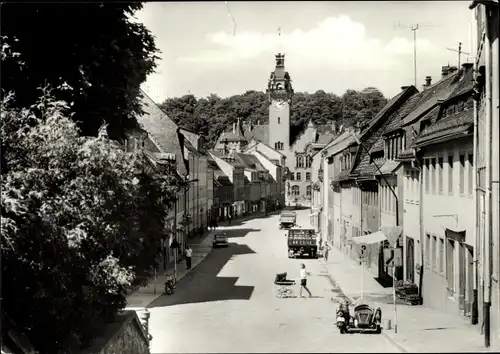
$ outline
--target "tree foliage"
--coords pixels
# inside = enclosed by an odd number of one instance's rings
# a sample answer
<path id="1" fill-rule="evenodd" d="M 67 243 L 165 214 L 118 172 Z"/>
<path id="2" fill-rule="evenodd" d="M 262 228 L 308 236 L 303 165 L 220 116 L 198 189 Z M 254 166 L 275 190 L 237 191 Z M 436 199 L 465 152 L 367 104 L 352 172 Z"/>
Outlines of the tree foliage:
<path id="1" fill-rule="evenodd" d="M 98 325 L 111 318 L 125 305 L 125 295 L 136 275 L 151 271 L 160 246 L 160 239 L 165 236 L 164 220 L 178 190 L 176 179 L 173 173 L 156 174 L 147 172 L 145 156 L 139 153 L 127 153 L 106 137 L 82 137 L 73 121 L 68 116 L 69 106 L 44 94 L 37 104 L 28 109 L 20 109 L 9 105 L 10 96 L 2 101 L 0 130 L 2 141 L 1 202 L 2 254 L 2 311 L 29 340 L 40 353 L 70 353 L 95 335 Z"/>
<path id="2" fill-rule="evenodd" d="M 109 134 L 112 139 L 122 138 L 124 129 L 135 126 L 135 113 L 141 113 L 141 107 L 139 101 L 140 85 L 155 68 L 158 50 L 155 45 L 154 38 L 143 24 L 135 22 L 130 17 L 143 7 L 140 2 L 38 3 L 27 4 L 12 2 L 2 3 L 2 16 L 1 20 L 2 46 L 17 54 L 13 57 L 2 57 L 1 86 L 5 93 L 13 91 L 16 93 L 14 104 L 18 107 L 28 107 L 36 101 L 39 95 L 38 89 L 49 85 L 54 88 L 61 87 L 52 91 L 55 98 L 70 103 L 70 110 L 83 135 L 96 136 L 99 128 L 104 123 L 109 124 Z"/>
<path id="3" fill-rule="evenodd" d="M 198 132 L 203 136 L 207 137 L 205 149 L 212 147 L 219 135 L 239 118 L 243 122 L 255 124 L 268 124 L 268 111 L 269 102 L 266 93 L 255 91 L 247 91 L 246 93 L 225 98 L 221 98 L 214 94 L 197 100 L 194 95 L 187 95 L 177 98 L 169 98 L 161 104 L 162 109 L 179 125 L 188 129 Z M 349 126 L 353 125 L 357 122 L 371 119 L 388 101 L 377 88 L 367 88 L 361 91 L 348 90 L 341 96 L 319 90 L 313 94 L 300 92 L 296 92 L 292 100 L 291 117 L 291 133 L 294 137 L 299 134 L 311 120 L 318 125 L 331 124 L 332 121 Z"/>

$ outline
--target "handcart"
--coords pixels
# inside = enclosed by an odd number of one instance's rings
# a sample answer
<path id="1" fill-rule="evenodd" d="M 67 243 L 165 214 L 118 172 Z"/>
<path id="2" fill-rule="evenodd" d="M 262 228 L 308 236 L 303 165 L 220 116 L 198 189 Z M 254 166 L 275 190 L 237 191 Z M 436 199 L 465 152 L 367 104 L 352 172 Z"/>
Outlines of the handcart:
<path id="1" fill-rule="evenodd" d="M 275 279 L 274 284 L 278 286 L 276 292 L 276 297 L 281 298 L 286 298 L 295 297 L 293 290 L 291 286 L 295 285 L 296 282 L 294 280 L 286 279 L 287 273 L 285 272 L 283 273 L 279 273 L 277 274 Z"/>

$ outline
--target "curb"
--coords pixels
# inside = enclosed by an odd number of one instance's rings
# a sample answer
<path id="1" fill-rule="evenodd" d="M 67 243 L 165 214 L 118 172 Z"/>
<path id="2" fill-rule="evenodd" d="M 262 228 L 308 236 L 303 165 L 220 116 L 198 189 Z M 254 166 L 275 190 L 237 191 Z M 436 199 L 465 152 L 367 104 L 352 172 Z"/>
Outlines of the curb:
<path id="1" fill-rule="evenodd" d="M 400 351 L 400 352 L 405 353 L 411 352 L 399 344 L 392 338 L 382 330 L 382 332 L 381 333 L 386 340 Z M 322 267 L 326 272 L 327 276 L 331 283 L 336 285 L 342 290 L 340 286 L 336 283 L 334 279 L 323 262 L 320 262 L 320 263 Z M 347 295 L 342 291 L 343 296 L 348 299 L 351 303 L 355 302 L 353 298 Z"/>
<path id="2" fill-rule="evenodd" d="M 210 248 L 210 249 L 200 260 L 197 264 L 193 264 L 191 268 L 192 269 L 187 270 L 178 280 L 177 278 L 176 285 L 180 283 L 186 276 L 199 266 L 212 251 L 212 248 Z M 151 304 L 152 304 L 156 301 L 162 296 L 165 294 L 162 292 L 144 308 L 149 308 Z"/>

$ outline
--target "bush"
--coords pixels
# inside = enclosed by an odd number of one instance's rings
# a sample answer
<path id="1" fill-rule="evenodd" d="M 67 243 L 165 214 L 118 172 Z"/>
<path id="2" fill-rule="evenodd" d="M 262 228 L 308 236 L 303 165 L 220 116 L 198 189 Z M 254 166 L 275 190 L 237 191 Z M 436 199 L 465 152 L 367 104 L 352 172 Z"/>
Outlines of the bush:
<path id="1" fill-rule="evenodd" d="M 26 336 L 40 353 L 70 353 L 85 344 L 103 322 L 112 318 L 126 304 L 125 295 L 136 274 L 145 274 L 153 267 L 161 238 L 165 234 L 164 219 L 178 189 L 175 174 L 156 175 L 144 172 L 146 160 L 143 155 L 127 153 L 104 136 L 93 138 L 81 137 L 74 123 L 66 114 L 68 108 L 65 103 L 53 100 L 47 93 L 29 110 L 9 107 L 9 96 L 2 103 L 1 111 L 2 163 L 1 179 L 2 275 L 3 288 L 2 310 L 20 332 Z"/>

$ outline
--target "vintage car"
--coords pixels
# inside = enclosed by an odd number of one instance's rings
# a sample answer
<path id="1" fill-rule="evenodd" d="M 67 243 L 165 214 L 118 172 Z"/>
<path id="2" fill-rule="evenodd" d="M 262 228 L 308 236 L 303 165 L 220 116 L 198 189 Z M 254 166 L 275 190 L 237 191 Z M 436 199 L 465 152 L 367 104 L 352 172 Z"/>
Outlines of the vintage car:
<path id="1" fill-rule="evenodd" d="M 220 232 L 214 235 L 213 243 L 213 247 L 227 247 L 229 246 L 227 234 L 223 232 Z"/>

